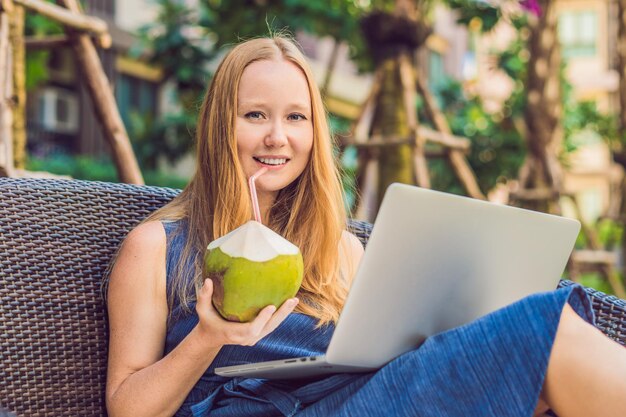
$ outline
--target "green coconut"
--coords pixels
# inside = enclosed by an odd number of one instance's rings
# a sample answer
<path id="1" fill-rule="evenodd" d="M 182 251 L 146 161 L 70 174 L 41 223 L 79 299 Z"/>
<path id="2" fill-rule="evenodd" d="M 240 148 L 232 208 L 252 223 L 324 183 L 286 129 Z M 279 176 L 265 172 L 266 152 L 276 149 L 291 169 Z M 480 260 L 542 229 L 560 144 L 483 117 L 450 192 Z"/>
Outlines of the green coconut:
<path id="1" fill-rule="evenodd" d="M 256 317 L 260 310 L 269 305 L 279 306 L 286 300 L 295 296 L 301 285 L 303 274 L 303 260 L 299 248 L 267 227 L 256 221 L 250 221 L 224 236 L 215 240 L 209 244 L 204 256 L 203 272 L 205 277 L 213 281 L 213 291 L 212 302 L 217 310 L 227 321 L 246 322 Z"/>

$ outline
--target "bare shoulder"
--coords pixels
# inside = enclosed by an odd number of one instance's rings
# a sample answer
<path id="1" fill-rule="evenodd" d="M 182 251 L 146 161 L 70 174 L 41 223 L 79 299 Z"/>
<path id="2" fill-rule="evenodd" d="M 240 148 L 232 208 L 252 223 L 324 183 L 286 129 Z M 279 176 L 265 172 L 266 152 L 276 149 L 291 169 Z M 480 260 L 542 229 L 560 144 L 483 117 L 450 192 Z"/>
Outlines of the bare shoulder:
<path id="1" fill-rule="evenodd" d="M 148 286 L 163 291 L 165 287 L 165 269 L 166 235 L 162 224 L 158 221 L 150 221 L 139 225 L 130 232 L 123 242 L 114 264 L 110 277 L 109 296 L 112 292 L 119 296 L 118 290 L 125 292 Z"/>
<path id="2" fill-rule="evenodd" d="M 141 252 L 148 251 L 153 251 L 165 248 L 166 240 L 165 231 L 161 222 L 159 221 L 148 221 L 150 222 L 143 223 L 131 230 L 125 239 L 122 247 L 122 251 L 128 251 L 133 252 L 137 251 Z"/>
<path id="3" fill-rule="evenodd" d="M 363 253 L 364 249 L 362 244 L 358 237 L 351 233 L 346 230 L 342 231 L 342 240 L 347 247 L 352 251 L 355 251 L 359 253 Z"/>

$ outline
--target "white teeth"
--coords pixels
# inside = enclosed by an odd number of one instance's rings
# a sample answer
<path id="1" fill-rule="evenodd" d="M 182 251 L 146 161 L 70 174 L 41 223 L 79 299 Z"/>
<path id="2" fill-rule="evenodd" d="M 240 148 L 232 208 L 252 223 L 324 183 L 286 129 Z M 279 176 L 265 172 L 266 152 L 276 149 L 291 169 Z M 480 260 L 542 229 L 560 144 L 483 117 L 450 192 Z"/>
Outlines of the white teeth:
<path id="1" fill-rule="evenodd" d="M 260 158 L 256 158 L 256 159 L 265 164 L 272 165 L 278 165 L 285 164 L 287 161 L 288 160 L 283 158 L 281 159 L 276 159 Z"/>

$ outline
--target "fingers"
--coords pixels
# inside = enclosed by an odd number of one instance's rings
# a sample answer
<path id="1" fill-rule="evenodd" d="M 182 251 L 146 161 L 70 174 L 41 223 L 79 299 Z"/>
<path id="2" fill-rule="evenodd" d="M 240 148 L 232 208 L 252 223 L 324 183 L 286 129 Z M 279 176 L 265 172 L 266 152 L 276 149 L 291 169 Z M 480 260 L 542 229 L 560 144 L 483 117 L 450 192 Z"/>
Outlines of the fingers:
<path id="1" fill-rule="evenodd" d="M 197 305 L 196 308 L 199 314 L 209 314 L 211 310 L 213 310 L 212 304 L 213 284 L 212 280 L 206 278 L 203 285 L 198 293 Z"/>
<path id="2" fill-rule="evenodd" d="M 268 322 L 273 316 L 276 311 L 276 306 L 270 305 L 262 309 L 256 317 L 247 325 L 249 326 L 247 330 L 251 336 L 258 340 L 263 330 Z"/>
<path id="3" fill-rule="evenodd" d="M 278 310 L 272 305 L 265 307 L 257 316 L 253 321 L 247 324 L 249 327 L 245 329 L 249 336 L 247 345 L 253 345 L 268 334 L 277 328 L 280 323 L 290 314 L 298 303 L 298 298 L 293 298 L 284 302 Z"/>
<path id="4" fill-rule="evenodd" d="M 285 301 L 272 317 L 267 321 L 263 329 L 263 337 L 271 332 L 277 328 L 286 318 L 294 309 L 297 305 L 299 301 L 297 298 L 292 298 Z"/>
<path id="5" fill-rule="evenodd" d="M 213 334 L 213 338 L 224 342 L 224 344 L 253 345 L 268 334 L 277 328 L 293 310 L 300 301 L 296 298 L 292 298 L 285 301 L 278 309 L 274 305 L 269 305 L 262 309 L 252 321 L 247 323 L 241 323 L 229 322 L 223 319 L 212 304 L 213 282 L 209 279 L 205 279 L 204 283 L 199 292 L 197 298 L 196 308 L 200 321 L 200 325 L 206 330 L 208 334 Z"/>
<path id="6" fill-rule="evenodd" d="M 203 286 L 202 286 L 199 294 L 199 298 L 201 297 L 206 298 L 208 295 L 209 299 L 212 295 L 213 289 L 213 284 L 212 280 L 208 278 L 204 280 Z"/>
<path id="7" fill-rule="evenodd" d="M 213 285 L 212 281 L 209 279 L 205 279 L 203 285 L 198 292 L 195 309 L 199 319 L 199 325 L 205 334 L 211 334 L 215 328 L 215 324 L 218 318 L 219 314 L 215 309 L 212 303 Z"/>

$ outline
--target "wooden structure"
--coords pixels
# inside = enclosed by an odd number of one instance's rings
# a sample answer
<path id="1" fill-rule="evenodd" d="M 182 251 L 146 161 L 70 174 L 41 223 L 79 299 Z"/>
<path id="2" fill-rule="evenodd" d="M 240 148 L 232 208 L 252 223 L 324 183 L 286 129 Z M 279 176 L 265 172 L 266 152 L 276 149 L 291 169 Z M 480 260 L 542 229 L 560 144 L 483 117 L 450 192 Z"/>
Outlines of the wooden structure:
<path id="1" fill-rule="evenodd" d="M 410 58 L 405 54 L 397 57 L 398 61 L 399 77 L 402 84 L 404 106 L 410 132 L 408 137 L 388 137 L 372 134 L 374 129 L 373 122 L 376 107 L 382 105 L 380 101 L 382 74 L 381 68 L 376 71 L 372 88 L 353 127 L 351 136 L 342 139 L 341 146 L 355 146 L 358 151 L 358 168 L 356 178 L 356 187 L 359 194 L 353 208 L 353 212 L 359 218 L 371 220 L 377 211 L 376 203 L 380 197 L 377 184 L 377 177 L 380 166 L 378 158 L 382 148 L 406 145 L 412 146 L 415 179 L 418 186 L 430 188 L 431 184 L 427 160 L 431 158 L 445 158 L 469 196 L 478 199 L 486 199 L 479 187 L 474 174 L 465 157 L 472 145 L 468 139 L 453 135 L 444 115 L 439 109 L 422 76 L 414 68 Z M 431 129 L 418 123 L 415 106 L 416 98 L 418 94 L 422 97 L 425 107 L 425 112 L 436 129 Z"/>
<path id="2" fill-rule="evenodd" d="M 11 50 L 9 43 L 10 38 L 9 29 L 9 17 L 5 10 L 11 7 L 10 3 L 6 0 L 0 0 L 0 175 L 5 176 L 12 176 L 14 173 L 12 132 L 13 118 L 12 107 L 14 106 L 13 99 L 13 83 L 12 70 L 13 64 Z"/>
<path id="3" fill-rule="evenodd" d="M 15 169 L 13 145 L 17 129 L 12 128 L 16 121 L 25 120 L 25 96 L 23 78 L 24 57 L 23 16 L 24 8 L 38 13 L 62 24 L 66 32 L 65 36 L 34 40 L 30 42 L 53 47 L 62 44 L 72 46 L 106 139 L 110 146 L 120 180 L 128 183 L 143 184 L 143 179 L 127 133 L 118 110 L 114 96 L 100 62 L 92 36 L 100 47 L 108 48 L 111 44 L 106 22 L 100 19 L 84 15 L 78 0 L 57 0 L 58 5 L 39 0 L 0 0 L 0 174 L 8 176 L 17 176 L 21 173 Z M 9 23 L 12 19 L 22 22 L 21 26 Z"/>
<path id="4" fill-rule="evenodd" d="M 608 239 L 607 244 L 601 241 L 597 227 L 588 223 L 582 214 L 580 208 L 580 202 L 575 194 L 568 191 L 543 189 L 529 189 L 515 190 L 510 193 L 508 204 L 526 208 L 529 202 L 541 207 L 550 207 L 553 214 L 560 214 L 562 200 L 569 200 L 574 216 L 581 224 L 581 234 L 584 240 L 584 247 L 574 248 L 568 262 L 567 269 L 570 279 L 578 282 L 584 273 L 598 273 L 608 284 L 615 295 L 622 298 L 626 298 L 626 288 L 621 278 L 617 267 L 618 261 L 618 256 L 615 249 L 619 242 Z M 605 220 L 616 220 L 621 201 L 620 194 L 616 188 L 620 186 L 621 179 L 612 181 L 611 187 L 613 196 L 606 214 L 600 218 L 598 222 Z"/>
<path id="5" fill-rule="evenodd" d="M 568 270 L 570 279 L 577 281 L 583 273 L 590 272 L 597 272 L 606 280 L 615 295 L 622 298 L 626 298 L 626 289 L 617 268 L 618 258 L 617 254 L 614 249 L 618 242 L 609 240 L 606 244 L 602 243 L 596 228 L 586 222 L 580 212 L 580 206 L 576 196 L 568 194 L 565 196 L 572 201 L 576 217 L 581 223 L 581 231 L 585 241 L 585 247 L 580 249 L 574 249 L 568 263 Z M 609 220 L 616 217 L 610 215 L 605 219 Z"/>

